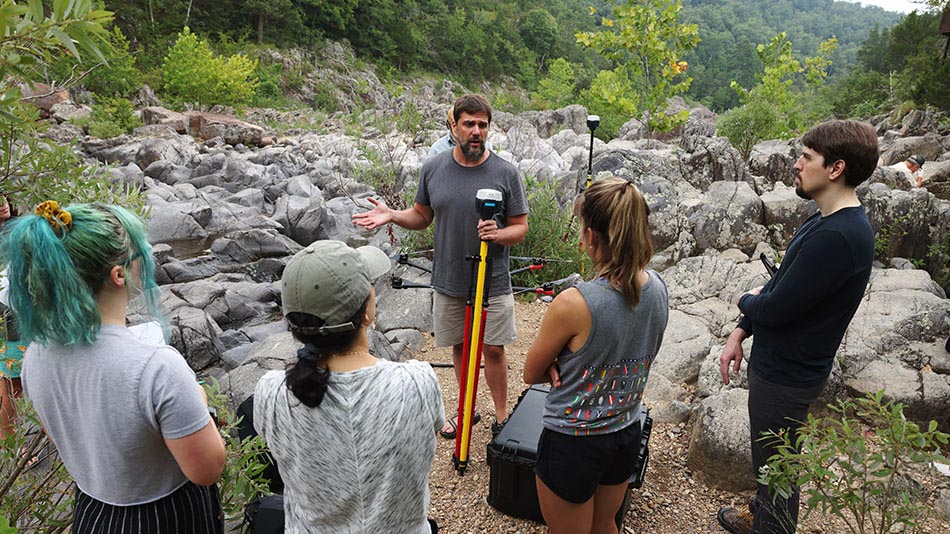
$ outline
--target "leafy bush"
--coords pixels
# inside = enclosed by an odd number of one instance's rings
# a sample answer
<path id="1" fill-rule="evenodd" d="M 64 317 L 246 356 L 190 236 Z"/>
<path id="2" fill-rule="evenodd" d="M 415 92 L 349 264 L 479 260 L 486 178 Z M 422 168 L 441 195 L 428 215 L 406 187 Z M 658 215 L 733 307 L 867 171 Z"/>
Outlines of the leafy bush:
<path id="1" fill-rule="evenodd" d="M 778 110 L 768 102 L 761 99 L 755 98 L 743 105 L 728 111 L 720 116 L 717 122 L 718 134 L 729 139 L 732 144 L 742 155 L 744 159 L 748 159 L 754 145 L 763 140 L 778 138 L 788 134 L 780 126 L 782 119 Z"/>
<path id="2" fill-rule="evenodd" d="M 106 58 L 109 62 L 92 71 L 83 81 L 86 88 L 96 94 L 113 95 L 128 97 L 136 93 L 143 84 L 143 75 L 136 66 L 136 59 L 129 49 L 129 42 L 117 26 L 108 35 Z"/>
<path id="3" fill-rule="evenodd" d="M 564 58 L 557 58 L 556 60 L 549 62 L 548 73 L 539 83 L 537 92 L 532 95 L 540 107 L 556 109 L 574 103 L 575 77 L 574 69 Z"/>
<path id="4" fill-rule="evenodd" d="M 228 406 L 227 397 L 221 390 L 216 380 L 211 380 L 205 387 L 209 405 L 216 410 L 218 421 L 227 451 L 225 467 L 217 483 L 222 502 L 222 508 L 227 521 L 242 521 L 245 506 L 258 497 L 270 493 L 268 483 L 262 476 L 267 465 L 266 444 L 260 436 L 254 436 L 241 440 L 237 434 L 237 427 L 241 420 Z"/>
<path id="5" fill-rule="evenodd" d="M 116 96 L 112 98 L 99 98 L 92 111 L 91 121 L 88 126 L 90 135 L 105 139 L 131 132 L 135 128 L 142 125 L 142 121 L 134 115 L 135 107 L 128 99 Z"/>
<path id="6" fill-rule="evenodd" d="M 242 106 L 250 103 L 259 83 L 254 74 L 257 62 L 241 54 L 236 54 L 226 58 L 214 55 L 208 42 L 197 37 L 186 27 L 168 53 L 163 63 L 163 81 L 166 99 L 176 104 L 193 103 L 199 106 L 223 105 Z"/>
<path id="7" fill-rule="evenodd" d="M 901 403 L 884 400 L 883 390 L 856 400 L 844 400 L 828 407 L 837 415 L 820 418 L 811 415 L 798 432 L 796 442 L 792 442 L 789 433 L 778 435 L 763 435 L 762 439 L 777 440 L 779 453 L 771 457 L 759 476 L 759 483 L 766 484 L 778 497 L 787 498 L 794 487 L 802 487 L 807 515 L 814 511 L 841 517 L 852 534 L 902 532 L 919 527 L 931 511 L 925 487 L 907 479 L 909 473 L 934 475 L 933 461 L 948 462 L 941 452 L 950 440 L 950 436 L 937 430 L 937 422 L 931 421 L 925 430 L 907 420 Z"/>
<path id="8" fill-rule="evenodd" d="M 559 190 L 557 180 L 540 180 L 533 176 L 527 175 L 524 179 L 527 198 L 530 209 L 528 219 L 528 233 L 523 241 L 511 248 L 511 255 L 532 258 L 542 258 L 555 261 L 546 262 L 544 269 L 527 271 L 513 277 L 513 285 L 523 287 L 533 287 L 545 282 L 563 278 L 574 272 L 580 273 L 587 271 L 588 259 L 578 246 L 579 233 L 577 221 L 573 215 L 571 202 L 562 205 L 561 198 L 563 192 Z M 511 267 L 518 267 L 517 262 L 513 261 Z"/>
<path id="9" fill-rule="evenodd" d="M 73 483 L 57 453 L 55 447 L 42 430 L 38 418 L 29 401 L 21 398 L 16 400 L 18 419 L 13 432 L 3 440 L 0 450 L 0 516 L 27 531 L 63 531 L 70 525 L 73 506 Z M 32 468 L 27 464 L 36 457 Z M 5 532 L 18 532 L 14 529 Z"/>

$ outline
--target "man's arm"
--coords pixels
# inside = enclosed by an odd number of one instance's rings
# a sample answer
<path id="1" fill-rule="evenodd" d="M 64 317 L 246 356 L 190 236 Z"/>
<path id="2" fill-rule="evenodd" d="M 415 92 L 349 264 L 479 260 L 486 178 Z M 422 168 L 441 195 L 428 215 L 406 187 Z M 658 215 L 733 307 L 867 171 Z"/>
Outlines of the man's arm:
<path id="1" fill-rule="evenodd" d="M 511 216 L 507 218 L 507 225 L 503 228 L 499 228 L 495 220 L 480 220 L 478 224 L 478 235 L 480 240 L 492 242 L 505 246 L 512 246 L 524 240 L 528 230 L 527 213 L 515 216 Z"/>
<path id="2" fill-rule="evenodd" d="M 729 374 L 731 365 L 733 373 L 738 373 L 743 359 L 742 341 L 748 337 L 748 333 L 741 326 L 737 326 L 727 340 L 720 357 L 720 367 L 721 377 L 724 384 L 730 384 Z"/>
<path id="3" fill-rule="evenodd" d="M 811 310 L 817 304 L 832 294 L 853 271 L 854 262 L 851 249 L 842 235 L 834 231 L 818 231 L 807 239 L 801 246 L 794 258 L 786 261 L 789 265 L 781 280 L 759 294 L 747 293 L 740 297 L 738 304 L 741 311 L 757 324 L 772 327 L 784 325 L 794 321 Z"/>
<path id="4" fill-rule="evenodd" d="M 429 226 L 433 220 L 434 214 L 431 207 L 417 202 L 410 208 L 403 210 L 393 210 L 381 201 L 371 197 L 367 199 L 375 206 L 371 211 L 352 215 L 352 219 L 355 224 L 368 229 L 374 229 L 389 223 L 393 223 L 408 230 L 420 230 Z"/>

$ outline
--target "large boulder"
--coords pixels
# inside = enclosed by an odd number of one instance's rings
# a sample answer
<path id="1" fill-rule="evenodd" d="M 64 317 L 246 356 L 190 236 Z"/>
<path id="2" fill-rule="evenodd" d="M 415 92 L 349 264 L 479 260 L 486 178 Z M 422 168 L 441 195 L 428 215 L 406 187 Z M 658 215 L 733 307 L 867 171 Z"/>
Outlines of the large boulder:
<path id="1" fill-rule="evenodd" d="M 519 117 L 528 121 L 534 126 L 541 137 L 548 138 L 562 130 L 570 130 L 578 134 L 588 133 L 586 124 L 587 110 L 583 107 L 577 104 L 554 110 L 532 111 L 522 113 Z"/>
<path id="2" fill-rule="evenodd" d="M 697 247 L 700 251 L 711 249 L 721 250 L 729 248 L 738 248 L 748 253 L 760 242 L 766 240 L 767 232 L 762 223 L 764 222 L 762 201 L 748 183 L 742 182 L 713 182 L 701 200 L 687 208 L 687 215 L 692 225 Z"/>
<path id="3" fill-rule="evenodd" d="M 942 137 L 935 133 L 931 132 L 921 136 L 897 138 L 882 154 L 881 157 L 884 165 L 891 165 L 898 162 L 906 160 L 910 155 L 919 154 L 926 158 L 928 161 L 937 159 L 940 155 L 949 150 L 950 136 L 946 137 Z"/>
<path id="4" fill-rule="evenodd" d="M 599 153 L 595 150 L 593 173 L 595 179 L 604 173 L 628 179 L 637 186 L 643 194 L 650 208 L 650 225 L 655 248 L 661 250 L 676 242 L 681 232 L 690 228 L 688 222 L 681 214 L 678 206 L 684 199 L 680 196 L 689 192 L 676 186 L 683 181 L 682 168 L 675 164 L 678 160 L 672 149 L 652 150 L 639 148 L 633 143 L 624 141 L 612 140 L 606 147 L 604 151 Z"/>
<path id="5" fill-rule="evenodd" d="M 908 191 L 895 190 L 879 183 L 858 187 L 859 197 L 866 208 L 871 225 L 875 233 L 877 252 L 886 257 L 918 258 L 927 261 L 927 268 L 934 269 L 938 267 L 939 255 L 931 254 L 931 245 L 939 242 L 950 230 L 950 211 L 946 202 L 937 199 L 925 189 L 915 188 Z"/>
<path id="6" fill-rule="evenodd" d="M 185 115 L 188 121 L 187 126 L 188 132 L 194 137 L 200 139 L 209 139 L 217 137 L 223 138 L 226 143 L 232 145 L 242 144 L 248 146 L 264 146 L 272 143 L 271 139 L 267 137 L 263 128 L 240 120 L 234 117 L 219 114 L 202 112 L 186 112 Z"/>
<path id="7" fill-rule="evenodd" d="M 789 187 L 781 183 L 777 183 L 774 189 L 760 195 L 764 210 L 764 217 L 763 224 L 774 232 L 775 242 L 780 246 L 788 243 L 796 230 L 802 222 L 817 211 L 817 205 L 813 200 L 806 201 L 796 194 L 794 187 Z"/>
<path id="8" fill-rule="evenodd" d="M 249 228 L 244 230 L 229 232 L 223 237 L 217 239 L 212 243 L 211 250 L 215 255 L 229 262 L 244 264 L 256 261 L 265 258 L 273 258 L 291 256 L 303 248 L 298 243 L 272 229 Z"/>
<path id="9" fill-rule="evenodd" d="M 730 389 L 721 393 L 703 400 L 694 418 L 688 452 L 688 464 L 691 469 L 699 474 L 705 484 L 725 491 L 738 492 L 755 488 L 755 480 L 752 474 L 750 432 L 748 413 L 748 391 L 744 389 Z"/>
<path id="10" fill-rule="evenodd" d="M 197 145 L 190 137 L 177 134 L 169 130 L 161 130 L 159 136 L 143 138 L 135 155 L 135 163 L 143 170 L 153 163 L 160 160 L 176 165 L 188 165 L 198 153 Z"/>
<path id="11" fill-rule="evenodd" d="M 793 186 L 796 175 L 793 167 L 802 150 L 801 143 L 797 138 L 792 140 L 773 140 L 761 142 L 753 146 L 749 160 L 749 166 L 752 173 L 763 177 L 767 184 L 777 184 L 781 183 L 787 186 Z"/>
<path id="12" fill-rule="evenodd" d="M 166 125 L 170 127 L 180 134 L 184 134 L 188 133 L 188 118 L 182 113 L 177 112 L 158 106 L 150 106 L 142 109 L 140 114 L 142 122 L 146 125 L 151 125 L 155 124 Z"/>
<path id="13" fill-rule="evenodd" d="M 950 403 L 950 370 L 943 345 L 950 330 L 950 301 L 941 287 L 932 281 L 924 270 L 885 269 L 873 271 L 867 292 L 847 330 L 838 353 L 845 385 L 852 394 L 861 395 L 883 389 L 888 397 L 900 400 L 908 406 L 908 416 L 920 420 L 937 419 L 945 425 L 949 424 L 946 408 Z"/>
<path id="14" fill-rule="evenodd" d="M 695 383 L 699 373 L 700 363 L 707 354 L 712 343 L 712 337 L 707 327 L 703 322 L 675 309 L 669 313 L 669 321 L 661 348 L 656 357 L 651 368 L 651 379 L 658 374 L 663 376 L 675 385 Z"/>
<path id="15" fill-rule="evenodd" d="M 739 296 L 753 287 L 762 285 L 767 278 L 759 262 L 738 264 L 733 260 L 724 258 L 717 254 L 706 254 L 684 259 L 662 273 L 669 289 L 670 304 L 674 309 L 685 305 L 697 303 L 713 298 L 726 302 L 728 306 L 737 311 L 735 304 Z"/>
<path id="16" fill-rule="evenodd" d="M 20 85 L 21 97 L 23 101 L 30 103 L 40 110 L 40 118 L 50 118 L 52 109 L 58 104 L 70 101 L 69 93 L 64 89 L 56 89 L 49 85 L 41 83 L 24 83 Z"/>
<path id="17" fill-rule="evenodd" d="M 151 210 L 148 226 L 148 236 L 151 243 L 166 243 L 176 241 L 204 240 L 208 235 L 193 215 L 194 211 L 186 208 L 188 205 L 179 202 L 171 203 L 150 196 L 148 204 Z"/>
<path id="18" fill-rule="evenodd" d="M 753 179 L 740 153 L 730 144 L 729 140 L 723 137 L 708 137 L 694 140 L 694 151 L 682 155 L 682 161 L 686 168 L 683 176 L 686 181 L 699 190 L 706 191 L 712 183 L 722 181 L 745 182 L 753 186 Z"/>
<path id="19" fill-rule="evenodd" d="M 168 317 L 171 330 L 171 343 L 185 358 L 192 369 L 200 370 L 219 362 L 223 347 L 218 338 L 222 331 L 215 321 L 206 313 L 200 309 L 189 306 L 180 306 L 169 313 Z"/>

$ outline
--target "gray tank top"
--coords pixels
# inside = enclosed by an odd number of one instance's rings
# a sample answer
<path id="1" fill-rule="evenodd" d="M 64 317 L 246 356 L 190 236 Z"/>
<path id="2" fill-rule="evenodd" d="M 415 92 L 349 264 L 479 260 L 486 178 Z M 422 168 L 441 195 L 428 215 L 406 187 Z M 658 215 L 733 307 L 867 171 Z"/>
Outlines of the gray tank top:
<path id="1" fill-rule="evenodd" d="M 591 329 L 587 341 L 578 351 L 572 353 L 565 349 L 557 359 L 562 385 L 551 390 L 547 397 L 543 419 L 544 427 L 556 432 L 573 435 L 603 434 L 619 431 L 636 421 L 651 364 L 661 345 L 669 314 L 667 285 L 656 272 L 649 270 L 649 280 L 641 289 L 641 298 L 637 307 L 632 309 L 622 294 L 603 279 L 580 283 L 576 286 L 587 303 L 592 319 Z"/>

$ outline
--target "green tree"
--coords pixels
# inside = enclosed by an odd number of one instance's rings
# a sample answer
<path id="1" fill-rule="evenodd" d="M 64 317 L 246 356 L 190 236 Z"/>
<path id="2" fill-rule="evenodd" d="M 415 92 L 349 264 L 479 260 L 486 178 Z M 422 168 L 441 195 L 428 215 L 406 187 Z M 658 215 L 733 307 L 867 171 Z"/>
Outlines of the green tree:
<path id="1" fill-rule="evenodd" d="M 102 62 L 108 33 L 103 26 L 111 22 L 111 13 L 98 9 L 91 0 L 55 1 L 48 13 L 40 0 L 32 0 L 25 4 L 18 4 L 10 0 L 3 0 L 0 4 L 0 26 L 5 37 L 0 40 L 0 192 L 9 195 L 14 205 L 31 206 L 50 198 L 66 203 L 97 200 L 125 204 L 143 211 L 144 198 L 136 188 L 115 188 L 107 176 L 86 164 L 75 153 L 72 146 L 49 142 L 41 136 L 47 126 L 37 120 L 37 111 L 28 99 L 21 100 L 20 84 L 29 85 L 40 79 L 56 58 L 68 53 L 78 65 L 85 54 Z"/>
<path id="2" fill-rule="evenodd" d="M 537 104 L 543 108 L 561 108 L 574 102 L 575 72 L 571 65 L 562 57 L 549 62 L 548 74 L 540 80 L 537 92 L 533 94 Z"/>
<path id="3" fill-rule="evenodd" d="M 684 73 L 687 64 L 682 61 L 683 54 L 697 45 L 699 41 L 697 25 L 679 23 L 681 1 L 653 0 L 636 1 L 628 0 L 625 4 L 614 6 L 614 19 L 603 18 L 602 24 L 607 27 L 617 27 L 616 31 L 581 32 L 576 35 L 578 43 L 596 51 L 614 64 L 612 76 L 597 76 L 591 87 L 590 94 L 592 104 L 611 103 L 608 113 L 624 113 L 630 110 L 644 119 L 651 130 L 667 131 L 685 121 L 689 114 L 685 110 L 669 117 L 664 111 L 670 98 L 687 91 L 692 79 Z"/>
<path id="4" fill-rule="evenodd" d="M 732 85 L 743 105 L 720 117 L 719 126 L 722 132 L 747 158 L 753 145 L 765 139 L 788 138 L 807 128 L 816 117 L 822 115 L 825 110 L 815 107 L 817 88 L 823 83 L 831 63 L 830 57 L 836 48 L 836 39 L 832 37 L 819 45 L 817 55 L 804 59 L 804 65 L 795 58 L 786 33 L 782 32 L 772 38 L 768 44 L 758 45 L 757 54 L 764 67 L 763 73 L 758 76 L 758 82 L 752 89 L 745 89 L 733 80 Z"/>
<path id="5" fill-rule="evenodd" d="M 546 57 L 551 57 L 555 52 L 555 47 L 558 36 L 558 29 L 557 22 L 548 11 L 538 8 L 528 12 L 521 26 L 520 33 L 525 45 L 536 54 L 542 61 Z"/>
<path id="6" fill-rule="evenodd" d="M 166 97 L 174 103 L 195 103 L 202 107 L 216 104 L 242 106 L 250 103 L 254 95 L 259 82 L 254 74 L 257 62 L 241 54 L 236 54 L 226 58 L 214 55 L 208 42 L 199 38 L 186 27 L 170 50 L 163 64 L 163 80 Z"/>

